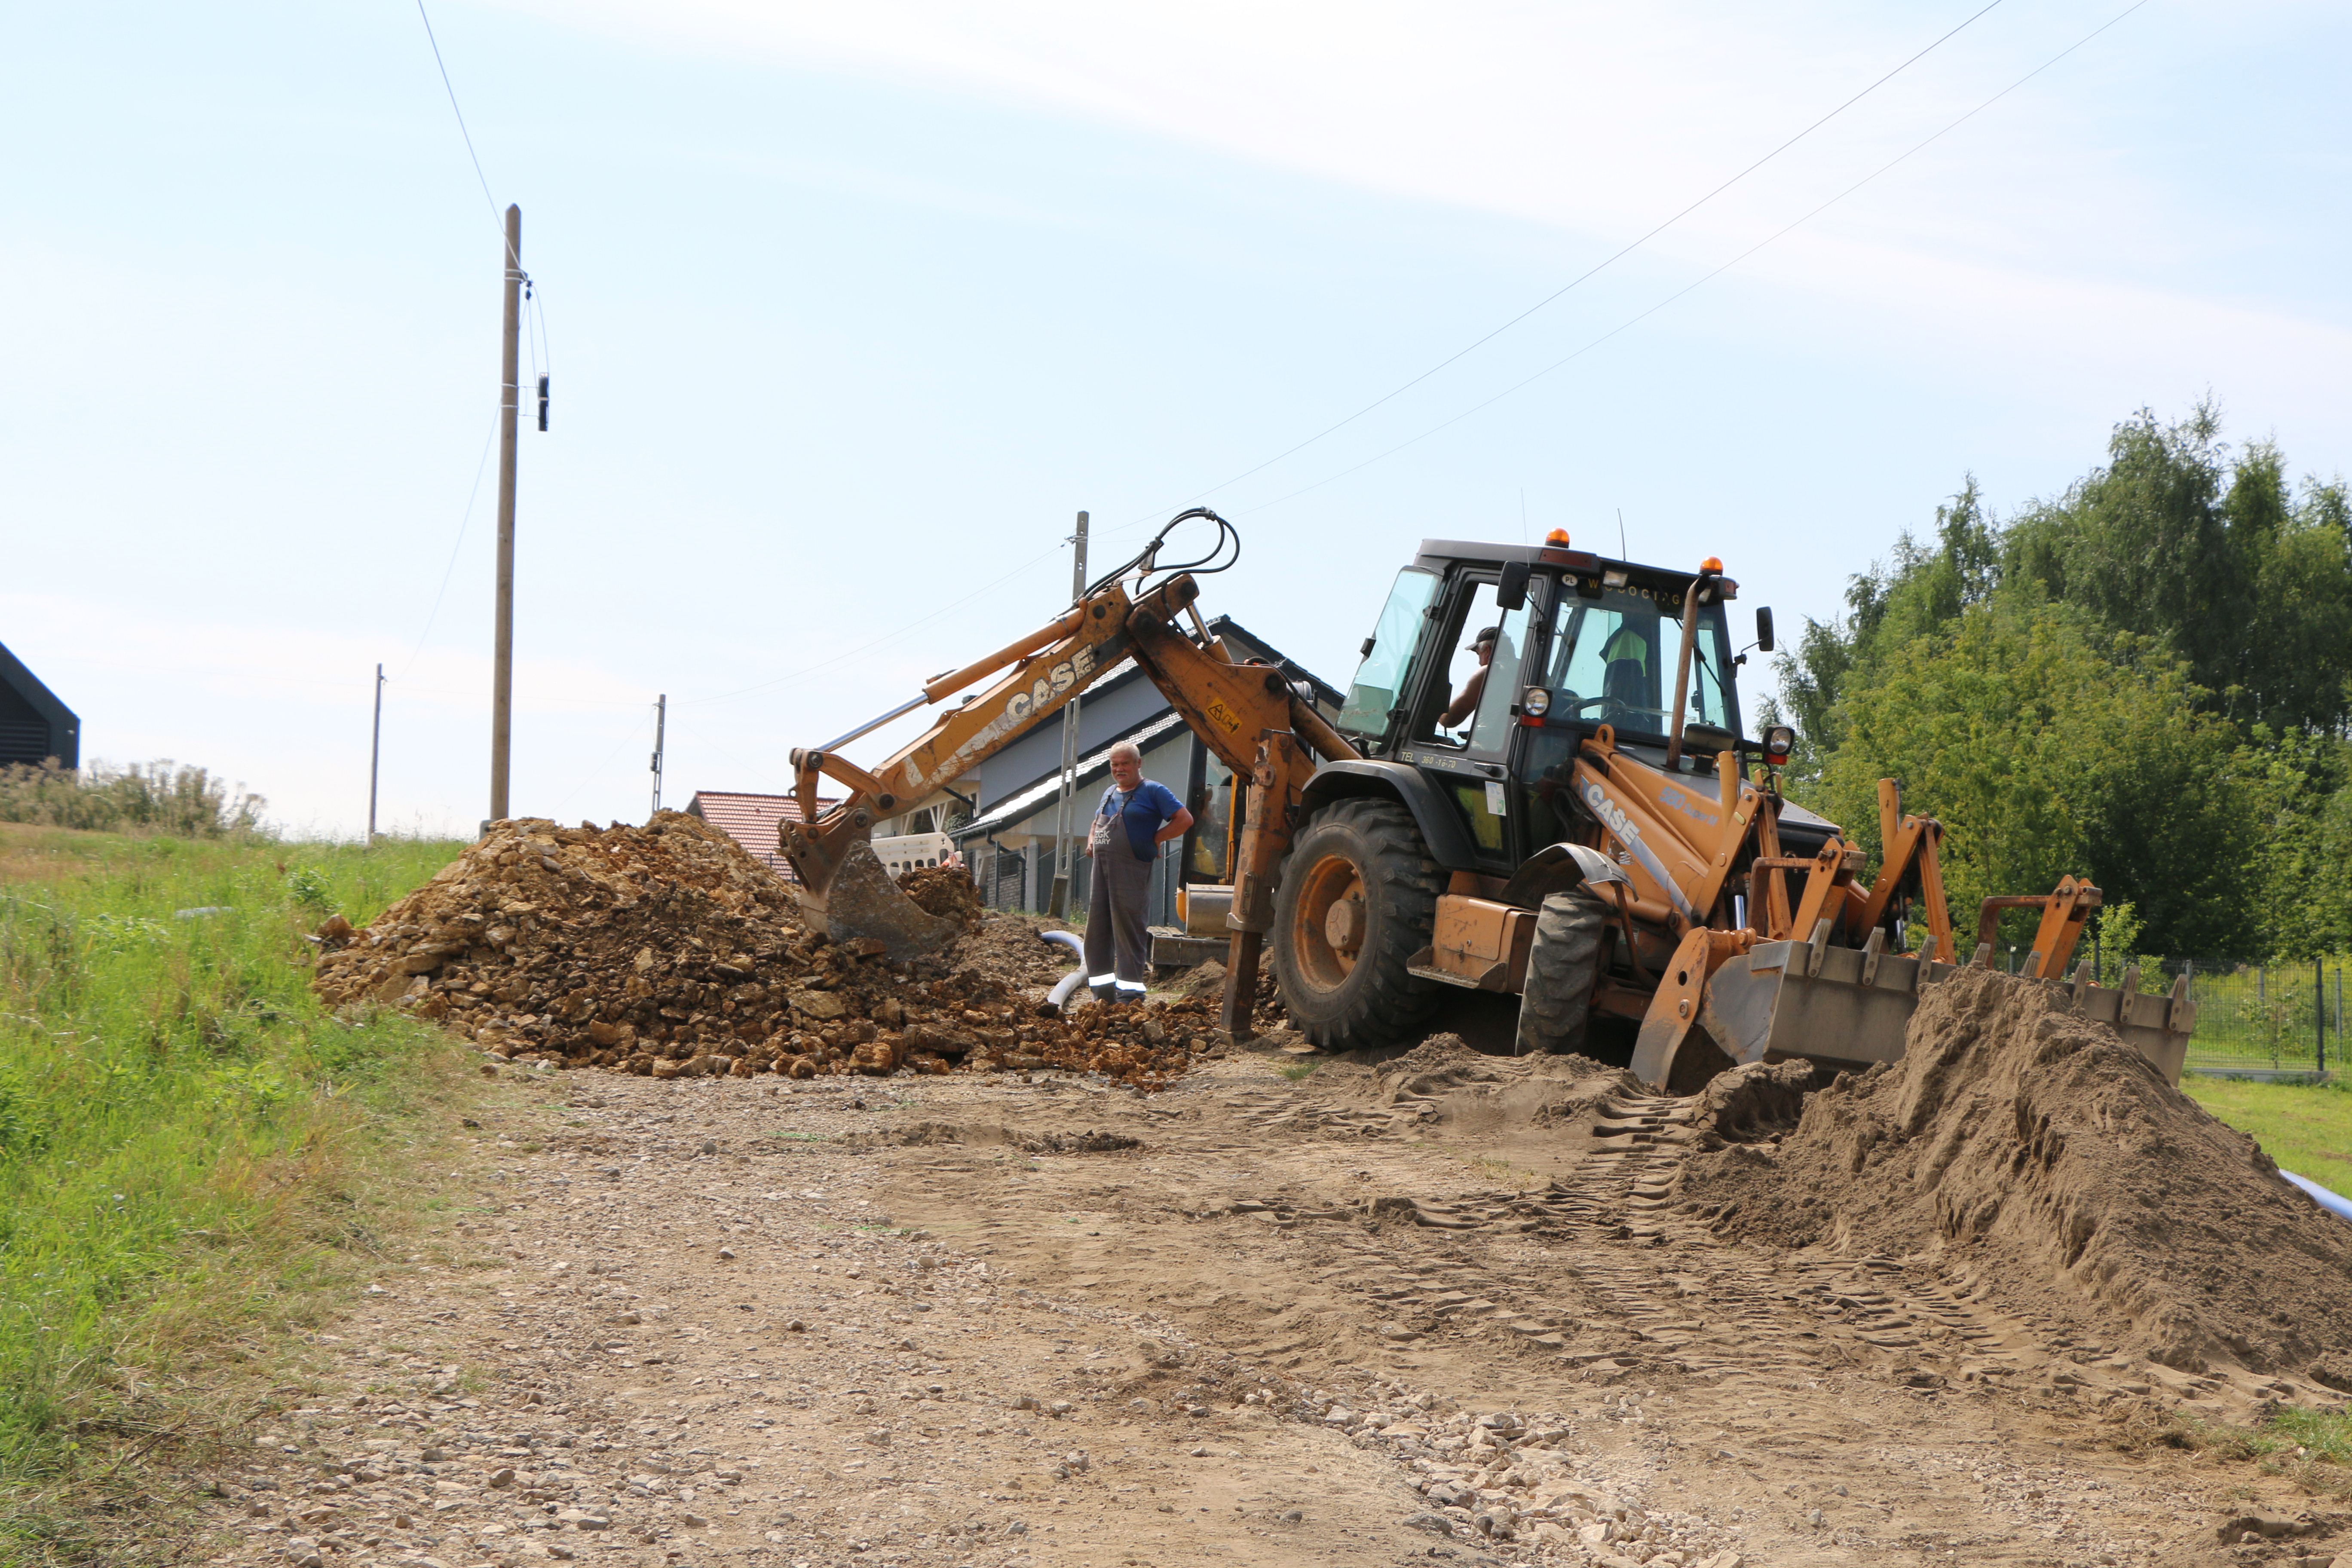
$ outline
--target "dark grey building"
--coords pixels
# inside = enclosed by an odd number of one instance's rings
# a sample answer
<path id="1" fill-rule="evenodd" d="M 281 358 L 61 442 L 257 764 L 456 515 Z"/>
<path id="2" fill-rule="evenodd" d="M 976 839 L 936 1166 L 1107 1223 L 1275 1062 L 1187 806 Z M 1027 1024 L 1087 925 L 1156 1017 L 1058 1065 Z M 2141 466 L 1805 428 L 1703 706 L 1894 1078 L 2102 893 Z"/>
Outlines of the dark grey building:
<path id="1" fill-rule="evenodd" d="M 68 770 L 79 766 L 79 718 L 33 672 L 4 647 L 0 645 L 0 765 L 25 763 L 37 765 L 52 757 Z"/>

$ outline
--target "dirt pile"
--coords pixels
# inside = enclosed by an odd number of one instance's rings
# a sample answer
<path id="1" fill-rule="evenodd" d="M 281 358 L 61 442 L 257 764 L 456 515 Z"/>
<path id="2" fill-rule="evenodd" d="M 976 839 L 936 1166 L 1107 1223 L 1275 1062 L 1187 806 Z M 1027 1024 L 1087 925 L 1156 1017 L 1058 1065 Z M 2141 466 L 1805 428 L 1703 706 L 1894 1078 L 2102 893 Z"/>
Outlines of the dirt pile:
<path id="1" fill-rule="evenodd" d="M 1849 1253 L 1914 1258 L 1978 1279 L 2007 1306 L 2049 1320 L 2075 1337 L 2191 1372 L 2217 1363 L 2338 1384 L 2352 1330 L 2338 1309 L 2352 1283 L 2352 1230 L 2282 1180 L 2260 1148 L 2165 1082 L 2141 1054 L 2074 1011 L 2063 992 L 1969 969 L 1922 994 L 1901 1062 L 1844 1076 L 1810 1098 L 1790 1131 L 1787 1110 L 1797 1087 L 1770 1068 L 1730 1074 L 1709 1129 L 1727 1147 L 1692 1158 L 1680 1179 L 1679 1196 L 1729 1237 L 1792 1248 L 1819 1243 Z"/>
<path id="2" fill-rule="evenodd" d="M 379 1002 L 411 1007 L 502 1055 L 668 1078 L 772 1071 L 795 1076 L 1003 1068 L 1085 1069 L 1148 1088 L 1169 1080 L 1215 1043 L 1213 1002 L 1080 1009 L 1068 1019 L 1036 1018 L 1019 976 L 1006 976 L 992 956 L 1014 939 L 948 883 L 956 872 L 919 873 L 917 889 L 969 932 L 948 954 L 908 963 L 887 961 L 876 942 L 833 942 L 801 923 L 789 887 L 700 819 L 664 811 L 647 827 L 565 828 L 539 818 L 506 822 L 362 932 L 327 937 L 313 985 L 331 1005 Z"/>

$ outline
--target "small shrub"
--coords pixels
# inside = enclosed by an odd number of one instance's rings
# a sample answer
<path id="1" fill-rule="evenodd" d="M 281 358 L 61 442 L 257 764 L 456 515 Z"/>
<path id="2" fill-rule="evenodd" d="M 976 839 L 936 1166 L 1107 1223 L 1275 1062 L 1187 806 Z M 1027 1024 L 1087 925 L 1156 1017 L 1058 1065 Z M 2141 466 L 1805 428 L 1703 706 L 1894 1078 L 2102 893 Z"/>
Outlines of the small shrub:
<path id="1" fill-rule="evenodd" d="M 331 886 L 315 867 L 299 866 L 285 878 L 286 888 L 295 901 L 303 907 L 319 911 L 322 915 L 334 913 Z"/>
<path id="2" fill-rule="evenodd" d="M 178 765 L 168 759 L 119 768 L 100 762 L 83 769 L 66 769 L 52 759 L 38 765 L 19 763 L 0 767 L 0 821 L 90 830 L 147 832 L 197 837 L 245 837 L 259 836 L 265 798 L 231 786 L 202 767 Z"/>

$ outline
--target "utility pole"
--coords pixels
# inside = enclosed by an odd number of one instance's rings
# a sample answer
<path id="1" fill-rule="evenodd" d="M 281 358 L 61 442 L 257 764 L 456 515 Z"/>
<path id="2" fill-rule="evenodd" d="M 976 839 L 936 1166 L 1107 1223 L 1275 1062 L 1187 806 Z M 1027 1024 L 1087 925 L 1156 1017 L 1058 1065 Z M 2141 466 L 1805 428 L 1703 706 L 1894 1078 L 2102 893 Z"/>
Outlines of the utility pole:
<path id="1" fill-rule="evenodd" d="M 519 335 L 523 273 L 520 264 L 521 217 L 519 205 L 511 205 L 506 210 L 506 250 L 503 283 L 504 311 L 501 363 L 500 461 L 498 524 L 489 818 L 501 821 L 509 816 L 509 766 L 511 712 L 515 503 L 519 411 Z"/>
<path id="2" fill-rule="evenodd" d="M 656 737 L 650 765 L 653 777 L 650 821 L 652 814 L 657 814 L 661 808 L 661 796 L 666 727 L 666 693 L 657 697 L 656 712 Z"/>
<path id="3" fill-rule="evenodd" d="M 1074 695 L 1064 710 L 1059 802 L 1055 844 L 1055 869 L 1047 911 L 1049 919 L 1066 919 L 1073 867 L 1069 845 L 1069 816 L 1078 755 L 1081 700 Z M 1087 562 L 1089 513 L 1082 510 L 1076 513 L 1074 544 L 1073 604 L 1082 598 L 1087 589 Z"/>
<path id="4" fill-rule="evenodd" d="M 365 844 L 372 847 L 376 837 L 383 687 L 384 683 L 383 668 L 380 662 L 375 669 L 369 799 Z"/>

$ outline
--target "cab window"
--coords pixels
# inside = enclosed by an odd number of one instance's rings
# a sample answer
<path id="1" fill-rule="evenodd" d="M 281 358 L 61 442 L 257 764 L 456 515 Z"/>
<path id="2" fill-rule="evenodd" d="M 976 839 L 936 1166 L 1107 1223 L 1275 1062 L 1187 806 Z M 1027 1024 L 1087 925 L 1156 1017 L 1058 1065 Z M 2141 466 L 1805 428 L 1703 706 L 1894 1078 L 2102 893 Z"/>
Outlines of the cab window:
<path id="1" fill-rule="evenodd" d="M 1664 734 L 1671 728 L 1666 709 L 1679 650 L 1682 606 L 1676 595 L 1630 587 L 1607 590 L 1597 601 L 1565 595 L 1556 613 L 1546 681 L 1552 693 L 1552 717 L 1607 723 L 1630 733 Z M 1722 606 L 1702 605 L 1695 634 L 1685 721 L 1738 732 L 1738 709 Z"/>
<path id="2" fill-rule="evenodd" d="M 1666 729 L 1662 686 L 1672 675 L 1669 668 L 1680 629 L 1670 613 L 1662 615 L 1660 602 L 1633 589 L 1610 589 L 1597 601 L 1564 595 L 1556 614 L 1547 685 L 1552 692 L 1550 716 L 1609 723 L 1627 731 L 1656 733 Z"/>
<path id="3" fill-rule="evenodd" d="M 1429 624 L 1425 616 L 1440 580 L 1428 571 L 1408 567 L 1400 572 L 1364 651 L 1337 725 L 1343 731 L 1377 740 L 1387 733 L 1408 682 L 1414 654 Z"/>
<path id="4" fill-rule="evenodd" d="M 1415 739 L 1499 755 L 1510 739 L 1510 708 L 1517 693 L 1529 623 L 1529 609 L 1525 605 L 1506 615 L 1498 609 L 1496 584 L 1485 581 L 1473 585 L 1449 648 L 1441 650 L 1447 660 L 1440 687 L 1430 691 L 1427 712 Z"/>

